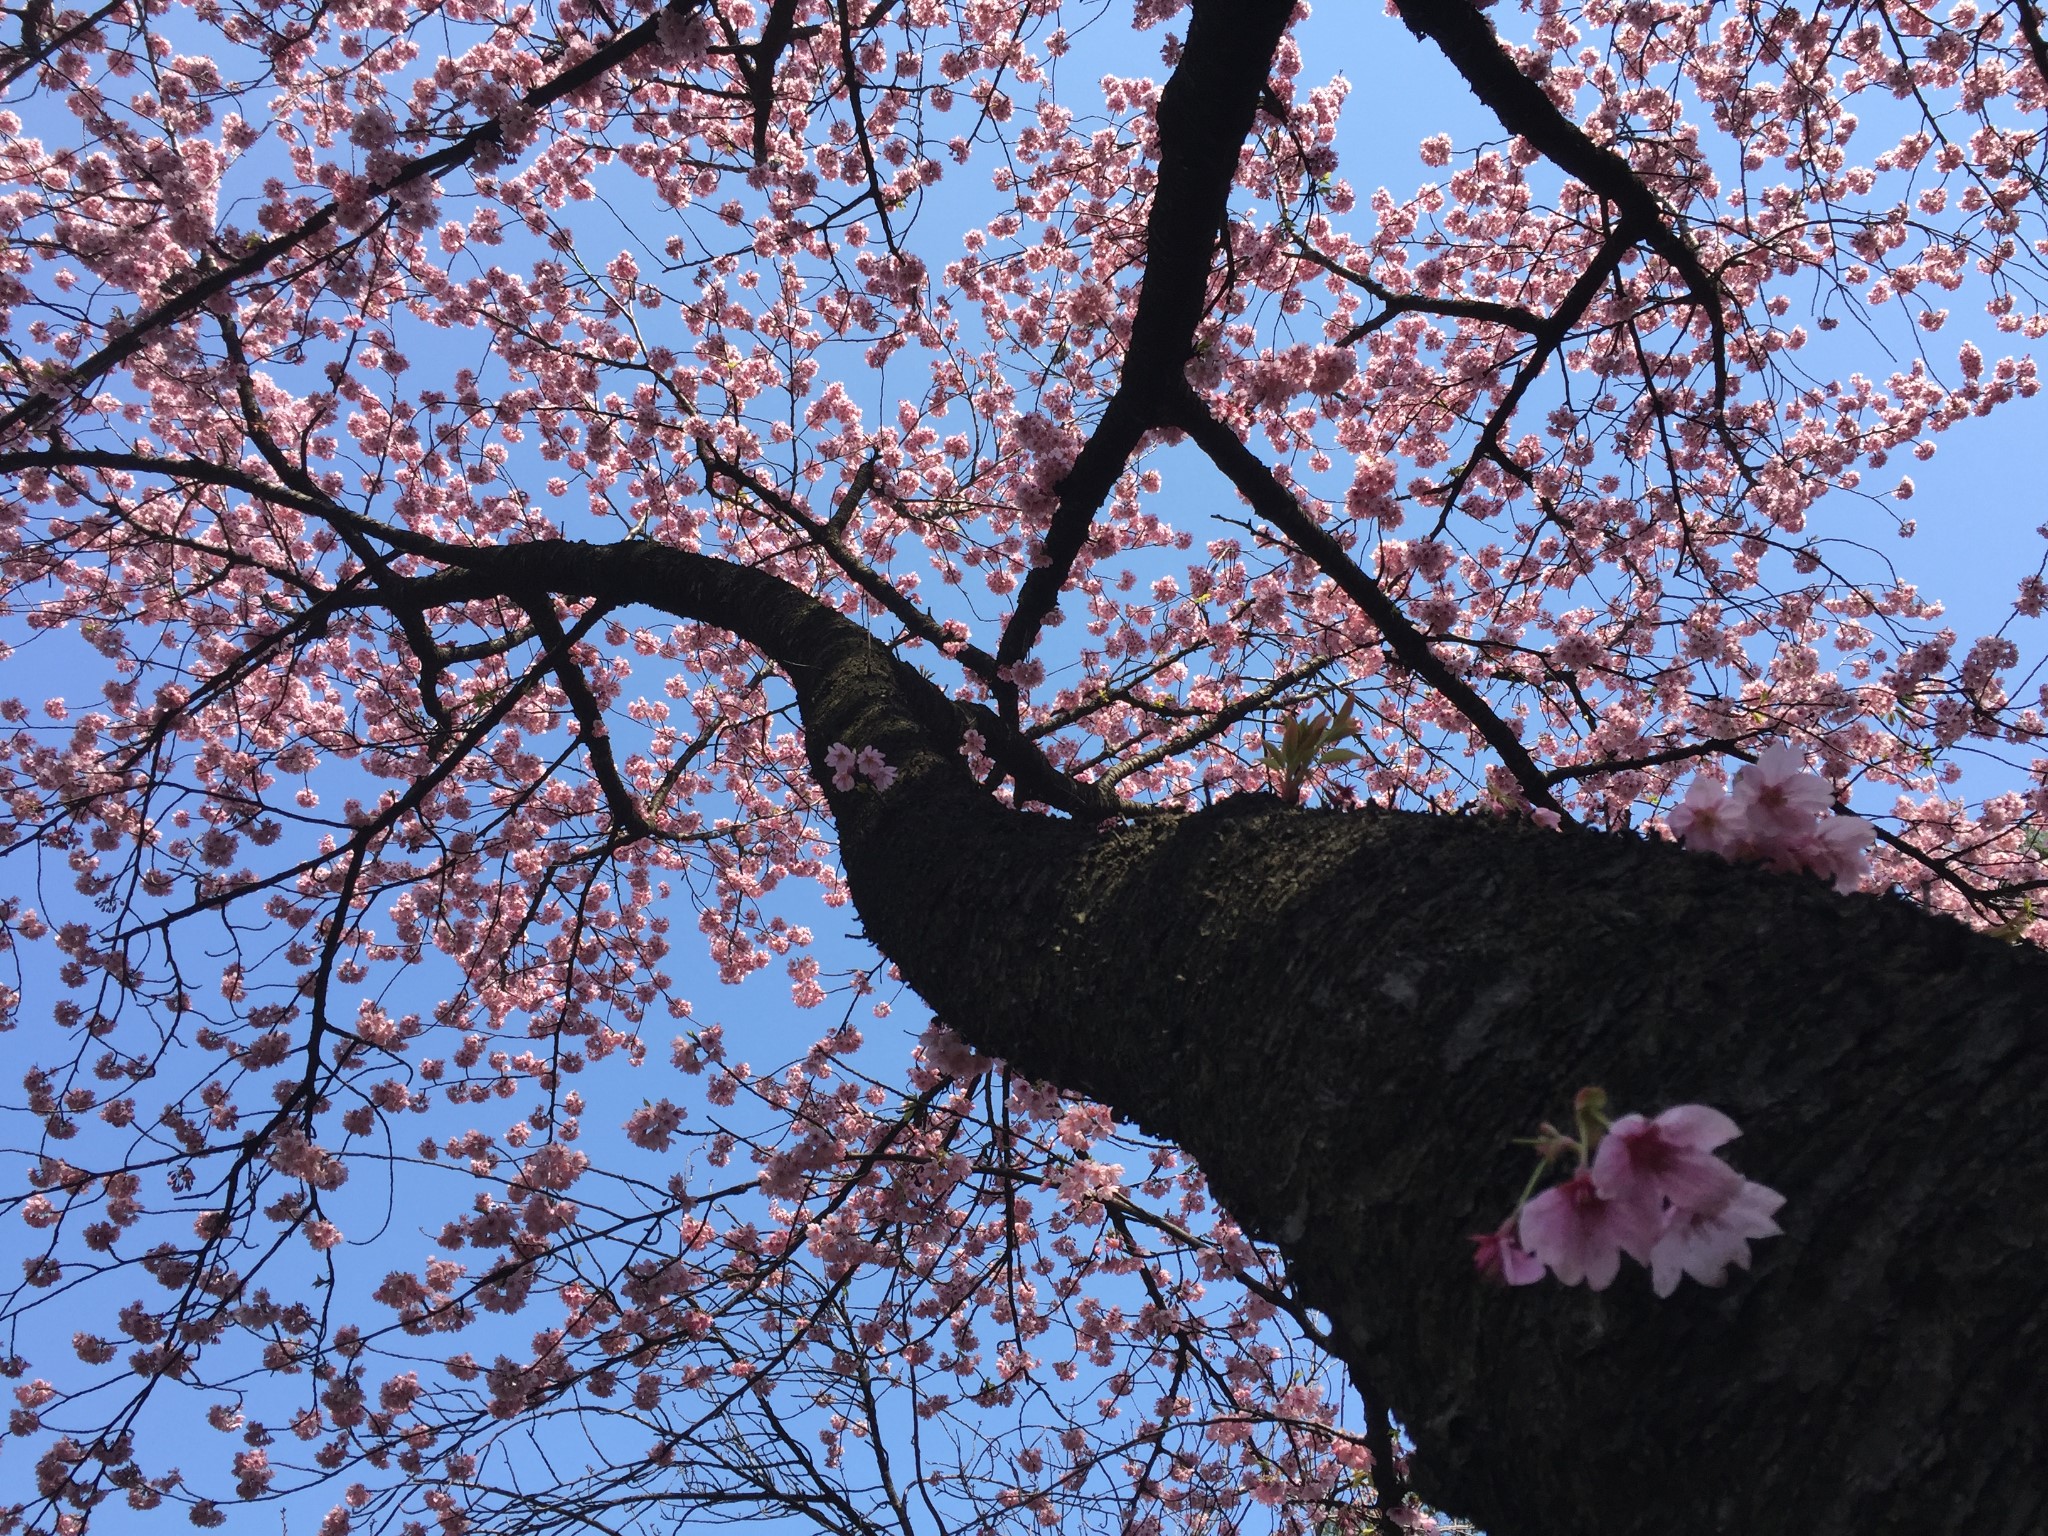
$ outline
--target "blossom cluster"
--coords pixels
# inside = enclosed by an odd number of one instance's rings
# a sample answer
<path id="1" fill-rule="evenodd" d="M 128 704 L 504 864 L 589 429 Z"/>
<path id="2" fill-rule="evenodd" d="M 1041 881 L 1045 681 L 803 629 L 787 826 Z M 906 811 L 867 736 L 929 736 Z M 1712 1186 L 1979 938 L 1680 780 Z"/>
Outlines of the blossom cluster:
<path id="1" fill-rule="evenodd" d="M 1495 1232 L 1473 1236 L 1478 1273 L 1513 1286 L 1536 1283 L 1548 1272 L 1564 1283 L 1602 1291 L 1616 1280 L 1623 1254 L 1650 1268 L 1655 1294 L 1669 1297 L 1686 1274 L 1707 1287 L 1725 1284 L 1730 1266 L 1748 1268 L 1751 1241 L 1781 1234 L 1774 1218 L 1784 1196 L 1737 1173 L 1714 1152 L 1741 1133 L 1727 1114 L 1702 1105 L 1678 1105 L 1650 1119 L 1635 1113 L 1608 1122 L 1604 1091 L 1587 1087 L 1576 1098 L 1579 1136 L 1570 1139 L 1546 1123 L 1534 1142 L 1541 1160 L 1528 1188 L 1567 1156 L 1575 1160 L 1571 1176 L 1523 1201 Z"/>
<path id="2" fill-rule="evenodd" d="M 849 792 L 857 786 L 856 773 L 871 782 L 878 791 L 885 791 L 894 783 L 896 774 L 879 750 L 871 746 L 861 747 L 858 752 L 843 742 L 835 742 L 827 748 L 825 755 L 827 764 L 833 771 L 833 786 L 841 792 Z"/>
<path id="3" fill-rule="evenodd" d="M 1876 837 L 1869 822 L 1850 814 L 1832 814 L 1835 796 L 1827 780 L 1806 771 L 1802 756 L 1790 746 L 1776 745 L 1764 752 L 1756 762 L 1737 771 L 1732 792 L 1704 776 L 1695 778 L 1683 802 L 1666 819 L 1671 833 L 1687 847 L 1716 853 L 1731 861 L 1758 862 L 1783 871 L 1817 873 L 1845 893 L 1859 888 L 1869 870 L 1866 854 Z"/>

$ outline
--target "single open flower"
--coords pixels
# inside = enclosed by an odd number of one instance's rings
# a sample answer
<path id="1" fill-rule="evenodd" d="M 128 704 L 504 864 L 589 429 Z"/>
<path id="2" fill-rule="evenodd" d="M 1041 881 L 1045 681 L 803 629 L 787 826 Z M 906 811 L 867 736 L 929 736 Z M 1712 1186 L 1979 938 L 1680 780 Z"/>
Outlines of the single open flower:
<path id="1" fill-rule="evenodd" d="M 1693 850 L 1725 854 L 1739 837 L 1739 817 L 1722 786 L 1703 776 L 1694 778 L 1682 803 L 1671 811 L 1666 821 L 1672 835 Z"/>
<path id="2" fill-rule="evenodd" d="M 1742 1177 L 1712 1152 L 1740 1134 L 1729 1116 L 1703 1105 L 1679 1105 L 1665 1111 L 1652 1120 L 1635 1113 L 1616 1121 L 1601 1141 L 1592 1161 L 1592 1185 L 1603 1199 L 1632 1206 L 1648 1221 L 1661 1221 L 1663 1203 L 1712 1215 L 1728 1204 L 1743 1186 Z"/>
<path id="3" fill-rule="evenodd" d="M 1675 1206 L 1667 1213 L 1664 1229 L 1652 1249 L 1650 1261 L 1654 1289 L 1660 1297 L 1671 1295 L 1683 1275 L 1690 1275 L 1701 1284 L 1716 1287 L 1725 1283 L 1730 1265 L 1746 1269 L 1750 1262 L 1749 1241 L 1781 1234 L 1781 1229 L 1773 1218 L 1786 1201 L 1777 1191 L 1744 1180 L 1733 1198 L 1711 1214 Z"/>
<path id="4" fill-rule="evenodd" d="M 1826 781 L 1806 771 L 1802 755 L 1793 748 L 1780 744 L 1768 748 L 1756 762 L 1738 771 L 1730 801 L 1753 837 L 1772 842 L 1811 834 L 1815 818 L 1828 813 L 1834 796 Z"/>
<path id="5" fill-rule="evenodd" d="M 1582 1170 L 1571 1179 L 1539 1194 L 1524 1207 L 1519 1220 L 1520 1243 L 1568 1286 L 1585 1281 L 1593 1291 L 1605 1289 L 1617 1276 L 1622 1252 L 1645 1263 L 1658 1231 L 1639 1205 L 1607 1201 L 1597 1191 L 1590 1171 Z"/>

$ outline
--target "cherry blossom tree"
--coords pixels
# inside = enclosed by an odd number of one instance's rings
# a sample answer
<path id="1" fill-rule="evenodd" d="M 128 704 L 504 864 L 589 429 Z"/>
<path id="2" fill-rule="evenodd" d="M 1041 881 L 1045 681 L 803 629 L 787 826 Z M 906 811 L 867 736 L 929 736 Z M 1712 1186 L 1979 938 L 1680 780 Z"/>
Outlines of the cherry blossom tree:
<path id="1" fill-rule="evenodd" d="M 1291 0 L 669 0 L 244 0 L 10 7 L 0 151 L 0 559 L 7 596 L 1 1007 L 23 1085 L 9 1112 L 6 1530 L 74 1533 L 148 1509 L 207 1528 L 313 1503 L 340 1532 L 666 1530 L 687 1519 L 782 1518 L 847 1536 L 992 1531 L 1381 1533 L 1462 1518 L 1493 1532 L 2032 1532 L 2048 1480 L 2039 1269 L 2048 1198 L 2039 618 L 2048 565 L 2008 571 L 2010 614 L 1967 644 L 1887 555 L 1940 432 L 2037 391 L 2048 45 L 2035 3 L 1402 0 L 1337 32 Z M 1337 159 L 1346 96 L 1430 58 L 1455 71 L 1486 127 L 1472 143 L 1428 125 L 1425 186 L 1364 193 Z M 1495 1230 L 1528 1157 L 1514 1138 L 1598 1085 L 1537 1148 L 1583 1165 Z M 737 985 L 739 1004 L 677 977 L 685 950 Z M 916 1001 L 911 1050 L 874 1022 Z M 845 908 L 861 948 L 815 938 Z"/>

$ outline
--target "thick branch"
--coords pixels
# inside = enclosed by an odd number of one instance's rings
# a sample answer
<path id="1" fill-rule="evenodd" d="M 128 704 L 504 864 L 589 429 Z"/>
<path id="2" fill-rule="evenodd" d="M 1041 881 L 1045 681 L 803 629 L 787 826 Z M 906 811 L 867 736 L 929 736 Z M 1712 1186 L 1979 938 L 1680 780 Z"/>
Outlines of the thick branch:
<path id="1" fill-rule="evenodd" d="M 554 661 L 554 672 L 578 724 L 578 734 L 607 803 L 614 837 L 635 838 L 648 835 L 652 830 L 639 803 L 619 772 L 601 705 L 592 690 L 582 666 L 575 659 L 565 633 L 548 600 L 543 597 L 529 611 L 534 628 L 544 640 Z"/>
<path id="2" fill-rule="evenodd" d="M 1229 194 L 1243 143 L 1253 126 L 1274 51 L 1293 9 L 1290 0 L 1197 0 L 1179 64 L 1161 94 L 1158 114 L 1160 165 L 1146 228 L 1147 263 L 1117 392 L 1063 482 L 1037 563 L 1026 577 L 996 655 L 1005 666 L 1028 655 L 1089 535 L 1093 519 L 1145 432 L 1160 423 L 1167 403 L 1184 388 L 1183 371 L 1208 304 L 1212 255 L 1227 216 Z M 1006 713 L 1014 712 L 1014 688 L 1005 697 Z"/>
<path id="3" fill-rule="evenodd" d="M 95 11 L 80 17 L 71 25 L 51 36 L 41 31 L 48 18 L 51 0 L 32 0 L 23 13 L 21 45 L 17 48 L 0 51 L 0 64 L 5 66 L 0 75 L 0 92 L 9 89 L 20 79 L 125 7 L 125 0 L 108 0 Z"/>
<path id="4" fill-rule="evenodd" d="M 735 50 L 735 60 L 751 98 L 752 114 L 752 150 L 755 163 L 761 165 L 767 162 L 767 136 L 774 105 L 775 70 L 782 54 L 794 39 L 796 0 L 773 0 L 756 44 Z"/>
<path id="5" fill-rule="evenodd" d="M 2032 0 L 2016 0 L 2019 26 L 2033 60 L 2045 83 L 2048 83 L 2048 39 L 2043 36 L 2041 12 Z"/>

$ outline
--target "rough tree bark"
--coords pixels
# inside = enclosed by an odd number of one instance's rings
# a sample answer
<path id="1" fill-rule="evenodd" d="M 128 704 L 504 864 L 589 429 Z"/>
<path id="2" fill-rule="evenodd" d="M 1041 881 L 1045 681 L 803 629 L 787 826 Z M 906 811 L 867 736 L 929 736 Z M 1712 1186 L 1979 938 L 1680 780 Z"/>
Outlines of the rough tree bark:
<path id="1" fill-rule="evenodd" d="M 665 548 L 548 543 L 479 553 L 445 578 L 452 592 L 532 590 L 659 608 L 731 629 L 779 662 L 795 686 L 820 783 L 832 741 L 879 746 L 900 774 L 891 791 L 830 792 L 852 894 L 868 935 L 952 1028 L 1021 1071 L 1091 1095 L 1196 1156 L 1233 1214 L 1286 1252 L 1305 1300 L 1333 1319 L 1336 1350 L 1414 1435 L 1418 1492 L 1499 1536 L 1938 1533 L 2030 1536 L 2048 1515 L 2048 1334 L 2042 1316 L 2048 1213 L 2048 960 L 1893 898 L 1836 895 L 1816 881 L 1732 866 L 1661 842 L 1484 818 L 1289 811 L 1242 799 L 1200 814 L 1102 822 L 1016 812 L 994 801 L 961 767 L 960 732 L 981 723 L 855 625 L 776 578 Z M 1786 1236 L 1759 1245 L 1755 1274 L 1658 1301 L 1639 1275 L 1609 1291 L 1491 1289 L 1474 1278 L 1466 1236 L 1498 1221 L 1528 1164 L 1511 1139 L 1590 1081 L 1644 1110 L 1692 1099 L 1725 1108 L 1745 1127 L 1739 1165 L 1787 1195 Z"/>

